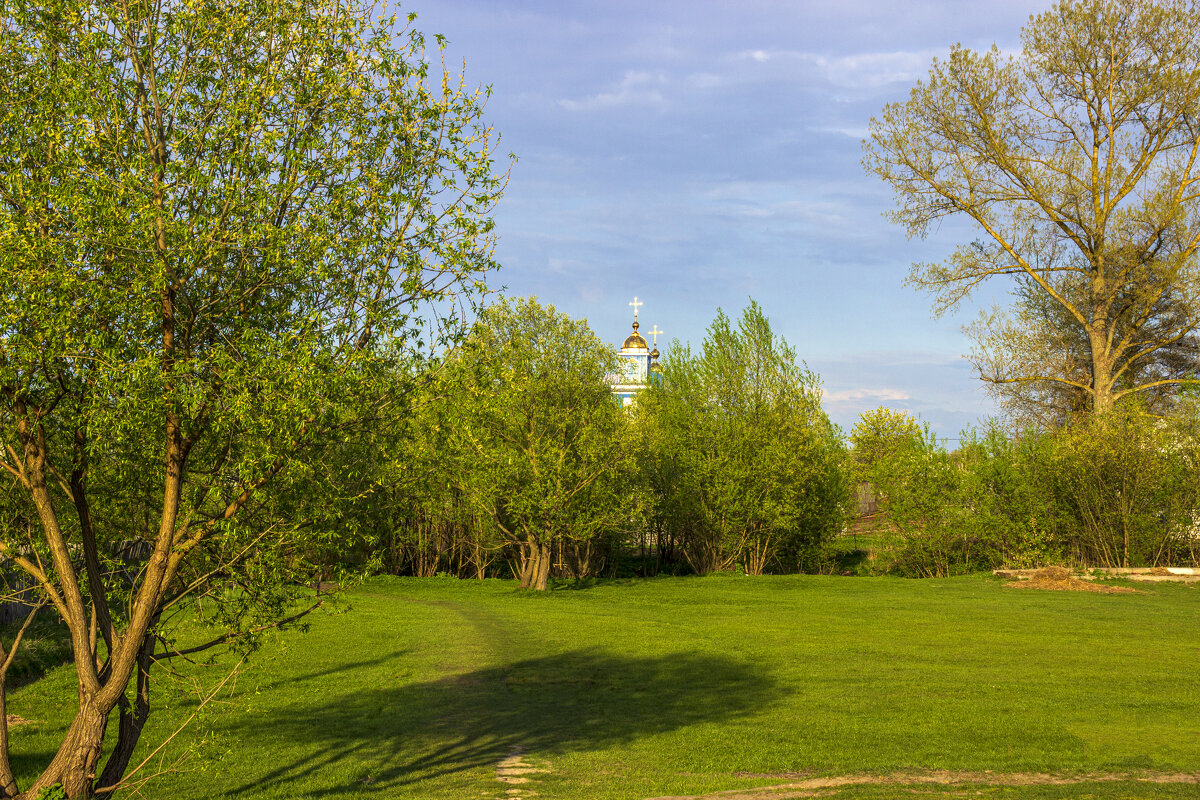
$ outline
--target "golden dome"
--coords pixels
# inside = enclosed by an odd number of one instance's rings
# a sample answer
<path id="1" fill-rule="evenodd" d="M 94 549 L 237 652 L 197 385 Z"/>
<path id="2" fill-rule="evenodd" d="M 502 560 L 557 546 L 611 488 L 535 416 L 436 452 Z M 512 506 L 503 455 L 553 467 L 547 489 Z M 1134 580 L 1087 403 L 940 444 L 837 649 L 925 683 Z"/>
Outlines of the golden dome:
<path id="1" fill-rule="evenodd" d="M 625 340 L 621 349 L 635 349 L 648 350 L 650 349 L 645 339 L 637 332 L 639 325 L 636 321 L 633 324 L 633 331 Z"/>

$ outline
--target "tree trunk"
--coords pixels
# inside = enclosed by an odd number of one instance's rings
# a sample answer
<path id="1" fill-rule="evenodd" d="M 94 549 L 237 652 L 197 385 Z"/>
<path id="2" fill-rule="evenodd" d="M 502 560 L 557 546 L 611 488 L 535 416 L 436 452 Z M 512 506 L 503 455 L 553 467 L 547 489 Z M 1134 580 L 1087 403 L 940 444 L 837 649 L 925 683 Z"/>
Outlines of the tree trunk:
<path id="1" fill-rule="evenodd" d="M 522 544 L 521 549 L 522 557 L 520 587 L 541 591 L 546 590 L 552 559 L 551 547 L 533 539 Z"/>
<path id="2" fill-rule="evenodd" d="M 533 578 L 533 584 L 530 588 L 539 591 L 543 591 L 547 589 L 549 575 L 552 563 L 551 546 L 538 543 L 534 545 L 538 551 L 538 555 L 536 561 L 536 568 Z"/>
<path id="3" fill-rule="evenodd" d="M 519 562 L 519 584 L 520 588 L 529 588 L 531 584 L 531 579 L 534 566 L 534 552 L 532 546 L 527 543 L 523 543 L 518 546 Z"/>
<path id="4" fill-rule="evenodd" d="M 9 757 L 9 732 L 7 722 L 6 696 L 7 690 L 4 677 L 0 675 L 0 798 L 13 798 L 17 793 L 17 785 Z"/>
<path id="5" fill-rule="evenodd" d="M 132 708 L 123 694 L 119 699 L 120 716 L 118 726 L 118 739 L 106 762 L 97 787 L 104 788 L 116 785 L 124 775 L 137 744 L 150 711 L 149 693 L 150 683 L 149 675 L 156 638 L 148 633 L 137 656 L 135 697 Z"/>
<path id="6" fill-rule="evenodd" d="M 1112 355 L 1109 351 L 1109 344 L 1107 340 L 1107 330 L 1101 326 L 1089 330 L 1089 337 L 1092 353 L 1092 411 L 1103 414 L 1114 406 L 1113 366 Z"/>
<path id="7" fill-rule="evenodd" d="M 80 707 L 58 750 L 52 761 L 26 793 L 30 797 L 37 797 L 41 790 L 60 783 L 69 799 L 93 797 L 94 782 L 108 717 L 107 712 L 96 705 L 95 697 L 81 695 Z"/>
<path id="8" fill-rule="evenodd" d="M 575 577 L 579 579 L 591 576 L 592 545 L 592 541 L 588 540 L 583 546 L 576 544 L 575 549 L 576 558 Z"/>

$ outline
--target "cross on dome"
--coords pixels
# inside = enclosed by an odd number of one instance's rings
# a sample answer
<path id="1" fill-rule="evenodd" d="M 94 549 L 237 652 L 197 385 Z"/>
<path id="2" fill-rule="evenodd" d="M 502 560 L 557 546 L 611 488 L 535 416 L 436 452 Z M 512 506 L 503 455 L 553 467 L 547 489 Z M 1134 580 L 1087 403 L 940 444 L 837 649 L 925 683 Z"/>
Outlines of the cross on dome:
<path id="1" fill-rule="evenodd" d="M 618 397 L 622 406 L 628 406 L 632 404 L 636 395 L 650 384 L 651 380 L 661 372 L 658 362 L 657 336 L 664 333 L 656 325 L 651 333 L 655 338 L 655 346 L 652 350 L 649 344 L 638 331 L 639 327 L 638 317 L 640 308 L 644 304 L 636 295 L 628 305 L 633 308 L 634 314 L 631 333 L 626 337 L 617 352 L 620 366 L 619 371 L 609 377 L 614 396 Z"/>

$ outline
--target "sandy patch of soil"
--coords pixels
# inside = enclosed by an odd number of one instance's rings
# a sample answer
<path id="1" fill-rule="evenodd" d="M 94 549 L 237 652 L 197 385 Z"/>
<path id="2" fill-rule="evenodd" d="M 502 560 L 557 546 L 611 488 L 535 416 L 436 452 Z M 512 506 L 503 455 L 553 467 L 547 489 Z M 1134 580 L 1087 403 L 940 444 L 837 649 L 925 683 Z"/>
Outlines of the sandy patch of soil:
<path id="1" fill-rule="evenodd" d="M 1067 568 L 1059 566 L 1039 568 L 1030 579 L 1010 582 L 1004 585 L 1009 588 L 1034 589 L 1057 591 L 1080 591 L 1110 594 L 1131 593 L 1139 593 L 1137 589 L 1099 584 L 1072 577 L 1071 572 Z"/>
<path id="2" fill-rule="evenodd" d="M 1007 773 L 952 771 L 895 773 L 882 775 L 852 775 L 809 778 L 775 786 L 730 790 L 701 795 L 654 797 L 646 800 L 784 800 L 795 798 L 820 797 L 840 788 L 861 785 L 882 785 L 911 788 L 923 785 L 953 786 L 958 785 L 1007 786 L 1068 785 L 1101 782 L 1136 781 L 1152 783 L 1200 785 L 1200 774 L 1163 773 L 1058 775 L 1042 773 Z"/>
<path id="3" fill-rule="evenodd" d="M 532 780 L 531 775 L 548 772 L 549 770 L 533 766 L 525 761 L 523 751 L 516 749 L 496 765 L 496 780 L 506 786 L 503 796 L 506 800 L 520 798 L 531 798 L 538 794 L 529 787 Z"/>
<path id="4" fill-rule="evenodd" d="M 23 725 L 31 723 L 31 720 L 29 720 L 14 714 L 7 714 L 6 718 L 8 726 L 11 727 Z"/>

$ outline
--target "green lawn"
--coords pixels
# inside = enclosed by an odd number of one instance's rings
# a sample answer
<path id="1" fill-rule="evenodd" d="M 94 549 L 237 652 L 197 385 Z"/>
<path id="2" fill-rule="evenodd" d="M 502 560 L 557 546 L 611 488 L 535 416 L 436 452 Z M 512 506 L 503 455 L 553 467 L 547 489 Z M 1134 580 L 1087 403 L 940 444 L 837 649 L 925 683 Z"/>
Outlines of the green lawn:
<path id="1" fill-rule="evenodd" d="M 259 651 L 232 696 L 206 714 L 199 730 L 171 750 L 170 759 L 190 750 L 182 770 L 143 787 L 147 796 L 181 798 L 495 798 L 641 798 L 783 784 L 814 776 L 883 775 L 939 770 L 1084 776 L 1087 782 L 1065 786 L 1008 786 L 970 774 L 969 794 L 990 797 L 1197 797 L 1200 784 L 1111 781 L 1111 776 L 1200 775 L 1200 590 L 1194 585 L 1146 585 L 1142 595 L 1011 591 L 990 577 L 930 580 L 804 576 L 750 578 L 721 576 L 603 583 L 539 595 L 517 592 L 509 581 L 377 579 L 351 594 L 349 611 L 314 618 L 310 632 L 288 632 Z M 49 754 L 66 721 L 73 673 L 62 668 L 12 695 L 9 711 L 37 721 L 14 730 L 17 769 L 27 773 Z M 515 754 L 537 770 L 524 785 L 497 781 L 497 763 Z M 167 733 L 189 710 L 164 692 L 151 736 Z M 821 789 L 821 797 L 895 797 L 895 784 Z M 917 795 L 962 793 L 964 786 L 917 785 Z"/>

